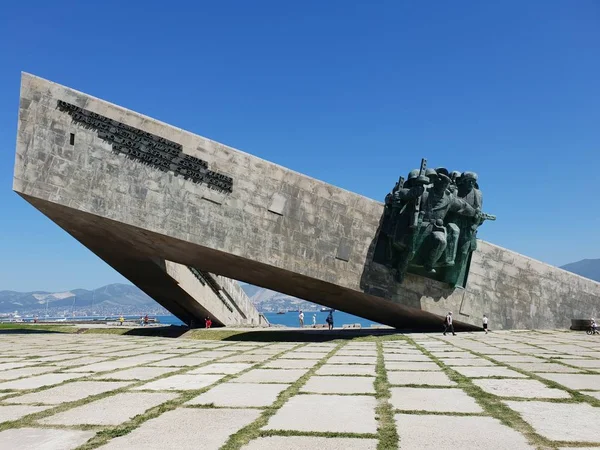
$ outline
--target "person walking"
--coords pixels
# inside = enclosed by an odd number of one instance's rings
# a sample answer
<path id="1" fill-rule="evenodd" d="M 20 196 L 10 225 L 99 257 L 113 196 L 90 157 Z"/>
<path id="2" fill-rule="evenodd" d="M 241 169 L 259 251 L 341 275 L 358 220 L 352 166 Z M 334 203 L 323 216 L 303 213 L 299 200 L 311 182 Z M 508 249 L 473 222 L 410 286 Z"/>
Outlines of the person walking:
<path id="1" fill-rule="evenodd" d="M 124 322 L 124 318 L 123 315 L 120 315 L 119 320 L 119 325 L 122 326 Z"/>
<path id="2" fill-rule="evenodd" d="M 143 322 L 144 326 L 147 326 L 149 322 L 149 319 L 148 314 L 146 314 L 143 319 Z"/>
<path id="3" fill-rule="evenodd" d="M 312 320 L 313 324 L 312 323 L 314 329 L 315 327 L 316 329 L 316 323 L 317 317 L 316 319 L 316 314 L 313 314 Z"/>
<path id="4" fill-rule="evenodd" d="M 329 314 L 326 319 L 327 325 L 328 323 L 328 328 L 329 330 L 333 330 L 334 325 L 333 314 L 333 310 L 330 310 Z"/>
<path id="5" fill-rule="evenodd" d="M 483 329 L 485 330 L 485 334 L 488 334 L 488 319 L 486 315 L 483 315 Z"/>
<path id="6" fill-rule="evenodd" d="M 304 325 L 304 314 L 300 309 L 299 314 L 299 322 L 301 329 Z"/>
<path id="7" fill-rule="evenodd" d="M 444 330 L 443 335 L 446 335 L 447 331 L 450 330 L 454 336 L 456 335 L 454 330 L 452 313 L 451 311 L 447 314 L 444 325 Z"/>

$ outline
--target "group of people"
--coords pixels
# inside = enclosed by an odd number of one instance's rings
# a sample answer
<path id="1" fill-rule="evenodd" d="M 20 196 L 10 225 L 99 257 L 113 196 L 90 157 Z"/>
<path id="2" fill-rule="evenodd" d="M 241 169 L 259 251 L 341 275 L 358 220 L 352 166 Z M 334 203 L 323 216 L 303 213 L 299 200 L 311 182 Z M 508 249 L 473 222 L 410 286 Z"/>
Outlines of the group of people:
<path id="1" fill-rule="evenodd" d="M 333 314 L 333 310 L 330 310 L 328 315 L 326 319 L 326 323 L 328 324 L 328 330 L 332 330 L 334 326 Z M 304 314 L 302 310 L 300 310 L 298 315 L 299 323 L 300 327 L 303 328 L 304 326 Z M 316 314 L 313 314 L 312 321 L 312 327 L 316 329 L 317 317 L 316 319 Z"/>
<path id="2" fill-rule="evenodd" d="M 149 317 L 147 314 L 144 316 L 140 316 L 139 322 L 141 326 L 145 326 L 148 325 L 149 321 Z M 122 326 L 125 320 L 124 316 L 122 315 L 120 315 L 119 320 L 119 325 L 121 325 Z"/>
<path id="3" fill-rule="evenodd" d="M 453 324 L 453 315 L 451 311 L 449 311 L 445 318 L 444 323 L 444 328 L 443 335 L 446 335 L 448 331 L 452 332 L 452 335 L 456 335 Z M 485 334 L 488 334 L 488 319 L 486 315 L 484 314 L 483 316 L 482 323 Z"/>

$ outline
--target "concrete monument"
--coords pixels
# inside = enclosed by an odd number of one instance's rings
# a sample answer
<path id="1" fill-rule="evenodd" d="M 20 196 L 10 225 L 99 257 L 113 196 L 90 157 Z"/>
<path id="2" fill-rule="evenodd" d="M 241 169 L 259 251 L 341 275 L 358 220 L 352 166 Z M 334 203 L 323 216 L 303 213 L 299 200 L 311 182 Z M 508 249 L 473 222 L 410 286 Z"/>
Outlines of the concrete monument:
<path id="1" fill-rule="evenodd" d="M 232 148 L 90 96 L 25 73 L 22 78 L 13 188 L 17 193 L 165 307 L 188 323 L 201 323 L 210 314 L 215 324 L 258 324 L 260 318 L 253 306 L 236 289 L 234 280 L 241 280 L 396 327 L 439 330 L 446 311 L 454 310 L 454 325 L 479 330 L 482 314 L 488 314 L 491 329 L 569 327 L 571 317 L 598 317 L 600 284 L 476 239 L 476 230 L 483 218 L 477 176 L 471 172 L 451 173 L 441 169 L 427 172 L 426 166 L 397 187 L 386 205 L 309 177 Z M 392 229 L 411 232 L 395 234 L 389 255 L 396 259 L 393 265 L 385 257 L 389 242 L 378 244 L 382 232 L 389 237 Z M 445 205 L 443 217 L 435 208 L 437 203 Z M 404 277 L 399 261 L 408 261 Z M 379 246 L 384 248 L 384 260 L 379 259 Z M 388 217 L 399 223 L 385 224 Z M 408 252 L 409 259 L 396 258 Z"/>

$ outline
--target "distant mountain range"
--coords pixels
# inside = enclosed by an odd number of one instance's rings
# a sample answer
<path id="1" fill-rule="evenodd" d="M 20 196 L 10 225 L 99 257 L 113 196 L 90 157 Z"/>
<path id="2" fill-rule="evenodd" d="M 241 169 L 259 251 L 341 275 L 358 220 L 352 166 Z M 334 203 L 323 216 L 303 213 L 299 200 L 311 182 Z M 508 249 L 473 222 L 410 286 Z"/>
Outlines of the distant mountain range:
<path id="1" fill-rule="evenodd" d="M 80 315 L 143 314 L 163 314 L 167 312 L 151 298 L 135 286 L 126 284 L 110 284 L 94 290 L 77 289 L 61 292 L 52 292 L 40 291 L 28 292 L 0 291 L 0 313 L 6 314 L 18 311 L 20 315 L 26 314 L 49 315 L 54 316 L 75 314 Z"/>
<path id="2" fill-rule="evenodd" d="M 600 282 L 600 259 L 584 259 L 577 262 L 567 264 L 560 267 L 563 269 L 577 274 L 590 279 Z"/>
<path id="3" fill-rule="evenodd" d="M 239 283 L 259 312 L 273 312 L 295 310 L 310 311 L 320 309 L 319 305 L 281 293 L 264 288 L 244 283 Z"/>
<path id="4" fill-rule="evenodd" d="M 0 291 L 0 314 L 13 313 L 17 310 L 20 315 L 43 315 L 47 314 L 52 316 L 77 314 L 83 315 L 146 314 L 160 315 L 169 313 L 138 288 L 132 285 L 124 284 L 111 284 L 94 290 L 77 289 L 61 292 L 34 291 L 30 292 Z M 256 286 L 244 283 L 239 283 L 257 309 L 262 312 L 273 312 L 295 310 L 310 311 L 320 309 L 319 305 L 284 294 Z M 600 282 L 600 259 L 586 259 L 565 265 L 560 268 L 594 280 Z"/>

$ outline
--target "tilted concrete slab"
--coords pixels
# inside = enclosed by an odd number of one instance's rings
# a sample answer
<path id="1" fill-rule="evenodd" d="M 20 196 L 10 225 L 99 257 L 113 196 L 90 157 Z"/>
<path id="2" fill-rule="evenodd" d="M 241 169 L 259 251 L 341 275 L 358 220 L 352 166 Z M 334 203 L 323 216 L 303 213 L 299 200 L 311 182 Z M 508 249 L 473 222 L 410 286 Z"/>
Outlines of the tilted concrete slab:
<path id="1" fill-rule="evenodd" d="M 403 285 L 397 285 L 388 269 L 372 260 L 383 210 L 383 204 L 303 175 L 210 140 L 26 73 L 22 78 L 14 185 L 14 190 L 105 261 L 185 322 L 200 321 L 207 315 L 215 315 L 215 324 L 227 324 L 232 320 L 216 299 L 198 298 L 193 280 L 171 269 L 170 262 L 279 291 L 392 326 L 410 328 L 440 328 L 441 318 L 448 310 L 455 311 L 455 324 L 479 329 L 483 312 L 493 318 L 493 329 L 569 327 L 571 317 L 590 317 L 599 315 L 600 284 L 482 241 L 471 260 L 471 270 L 465 289 L 452 289 L 444 283 L 409 274 Z M 171 165 L 156 168 L 161 159 L 142 152 L 152 147 L 151 151 L 172 152 Z M 252 322 L 244 307 L 235 308 L 234 319 Z"/>

